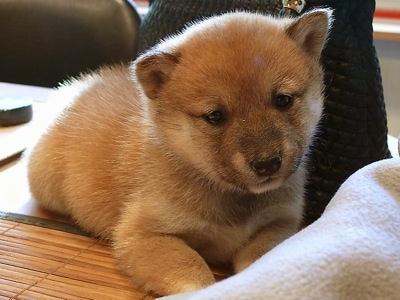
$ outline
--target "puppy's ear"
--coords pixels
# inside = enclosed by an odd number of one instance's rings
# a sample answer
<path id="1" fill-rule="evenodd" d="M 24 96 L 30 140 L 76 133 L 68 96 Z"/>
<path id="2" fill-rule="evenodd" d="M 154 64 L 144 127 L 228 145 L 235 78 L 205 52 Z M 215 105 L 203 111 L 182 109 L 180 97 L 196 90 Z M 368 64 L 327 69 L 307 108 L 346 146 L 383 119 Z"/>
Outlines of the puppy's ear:
<path id="1" fill-rule="evenodd" d="M 285 30 L 287 35 L 299 44 L 304 50 L 307 53 L 312 57 L 317 60 L 319 59 L 323 48 L 327 39 L 330 26 L 333 20 L 332 14 L 332 10 L 328 9 L 316 9 L 297 18 L 291 23 L 287 26 Z"/>
<path id="2" fill-rule="evenodd" d="M 135 63 L 134 68 L 136 77 L 142 88 L 147 97 L 151 99 L 157 99 L 162 89 L 167 82 L 170 78 L 171 74 L 179 62 L 179 55 L 171 53 L 155 50 L 151 50 L 138 58 Z"/>

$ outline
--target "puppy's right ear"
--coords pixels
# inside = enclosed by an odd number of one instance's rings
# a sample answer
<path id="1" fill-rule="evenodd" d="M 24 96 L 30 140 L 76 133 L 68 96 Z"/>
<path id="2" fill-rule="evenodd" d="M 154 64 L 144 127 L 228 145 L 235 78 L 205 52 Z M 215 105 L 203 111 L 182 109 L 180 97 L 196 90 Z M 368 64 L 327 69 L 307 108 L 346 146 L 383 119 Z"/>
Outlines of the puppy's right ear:
<path id="1" fill-rule="evenodd" d="M 135 63 L 135 71 L 136 77 L 142 88 L 147 97 L 151 99 L 157 99 L 164 86 L 168 81 L 173 71 L 178 64 L 180 60 L 180 56 L 177 54 L 156 50 L 152 50 L 145 53 L 138 58 Z"/>

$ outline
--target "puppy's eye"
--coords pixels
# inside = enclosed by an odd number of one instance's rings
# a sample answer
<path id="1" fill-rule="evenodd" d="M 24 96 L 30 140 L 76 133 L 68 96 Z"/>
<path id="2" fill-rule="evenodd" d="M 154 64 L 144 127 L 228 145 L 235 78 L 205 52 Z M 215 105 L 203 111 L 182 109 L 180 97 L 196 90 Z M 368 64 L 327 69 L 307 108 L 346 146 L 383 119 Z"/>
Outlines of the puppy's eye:
<path id="1" fill-rule="evenodd" d="M 204 115 L 204 119 L 205 119 L 207 123 L 214 125 L 218 125 L 220 124 L 225 120 L 224 115 L 221 111 L 217 110 L 213 111 L 211 111 L 207 113 Z"/>
<path id="2" fill-rule="evenodd" d="M 283 94 L 281 95 L 277 95 L 275 101 L 275 105 L 279 108 L 286 108 L 291 104 L 293 100 L 292 96 L 288 95 L 283 95 Z"/>

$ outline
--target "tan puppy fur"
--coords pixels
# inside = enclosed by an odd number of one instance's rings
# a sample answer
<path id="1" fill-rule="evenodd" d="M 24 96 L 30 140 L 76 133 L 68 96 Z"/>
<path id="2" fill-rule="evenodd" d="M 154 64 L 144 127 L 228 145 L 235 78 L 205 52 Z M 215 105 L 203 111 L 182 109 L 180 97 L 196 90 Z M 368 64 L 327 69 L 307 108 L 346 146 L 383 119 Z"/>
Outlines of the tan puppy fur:
<path id="1" fill-rule="evenodd" d="M 73 81 L 57 92 L 59 98 L 72 97 L 72 104 L 65 109 L 28 154 L 30 188 L 37 201 L 45 208 L 69 215 L 83 228 L 103 238 L 111 239 L 122 269 L 143 289 L 162 295 L 203 288 L 215 281 L 208 264 L 232 264 L 236 272 L 243 270 L 266 252 L 298 230 L 302 215 L 305 175 L 305 158 L 322 111 L 323 73 L 318 62 L 328 32 L 330 11 L 316 10 L 294 20 L 276 20 L 271 17 L 247 13 L 232 13 L 212 18 L 193 25 L 181 34 L 162 42 L 140 57 L 128 67 L 122 66 L 107 68 Z"/>

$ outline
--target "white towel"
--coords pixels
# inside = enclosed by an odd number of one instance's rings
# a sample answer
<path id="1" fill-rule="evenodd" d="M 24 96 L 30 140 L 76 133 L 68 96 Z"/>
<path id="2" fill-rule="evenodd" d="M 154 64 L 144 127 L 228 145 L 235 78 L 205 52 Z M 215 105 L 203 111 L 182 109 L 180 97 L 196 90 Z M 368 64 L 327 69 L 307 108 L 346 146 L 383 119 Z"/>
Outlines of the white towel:
<path id="1" fill-rule="evenodd" d="M 352 175 L 341 187 L 328 206 L 320 219 L 282 243 L 265 255 L 244 271 L 225 280 L 199 291 L 166 297 L 165 299 L 288 299 L 364 299 L 400 299 L 400 158 L 394 158 L 377 162 L 367 166 Z"/>

